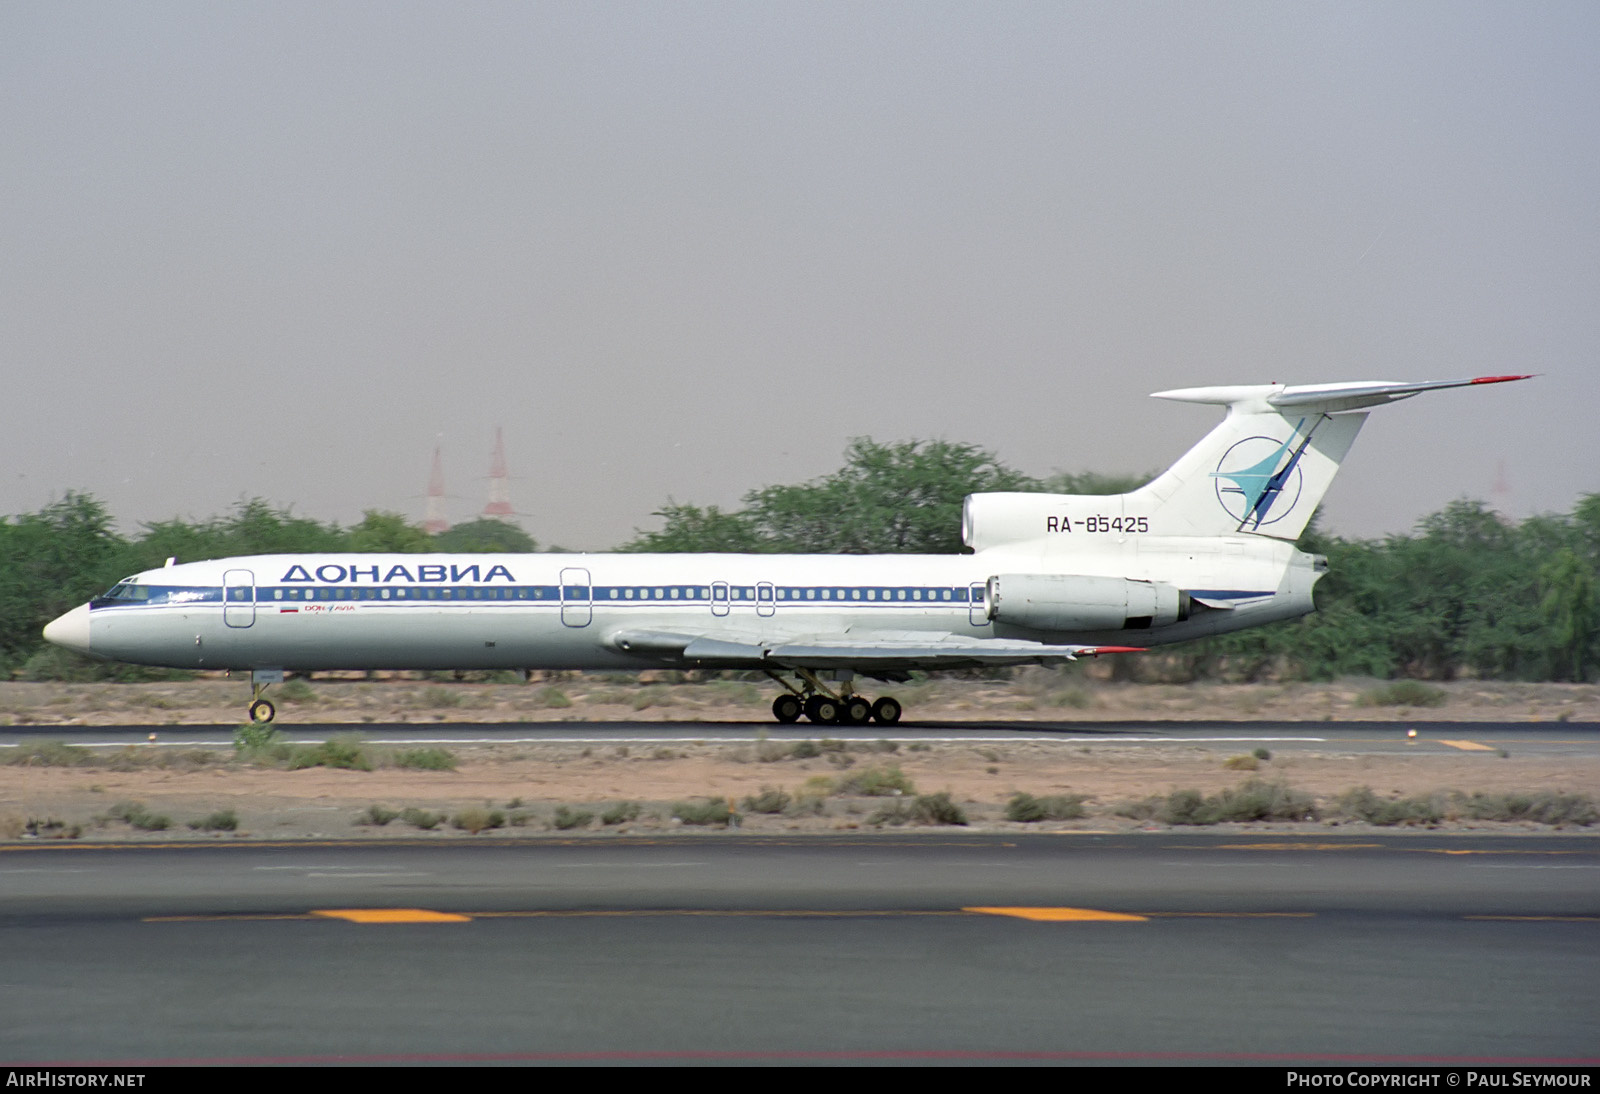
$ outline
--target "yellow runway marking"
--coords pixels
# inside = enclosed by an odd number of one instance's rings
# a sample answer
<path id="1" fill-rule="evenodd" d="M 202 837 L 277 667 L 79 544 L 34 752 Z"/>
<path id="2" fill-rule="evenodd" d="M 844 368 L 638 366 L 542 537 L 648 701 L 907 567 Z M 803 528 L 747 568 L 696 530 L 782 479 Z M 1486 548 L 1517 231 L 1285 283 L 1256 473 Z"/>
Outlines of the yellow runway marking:
<path id="1" fill-rule="evenodd" d="M 470 917 L 465 915 L 439 912 L 421 909 L 379 908 L 377 909 L 314 910 L 311 915 L 329 918 L 343 919 L 353 923 L 370 924 L 470 922 Z"/>
<path id="2" fill-rule="evenodd" d="M 1027 906 L 974 906 L 952 909 L 565 909 L 473 911 L 458 913 L 406 908 L 328 909 L 299 913 L 248 913 L 150 916 L 141 918 L 144 923 L 291 921 L 326 921 L 331 919 L 366 924 L 463 922 L 494 918 L 934 918 L 967 917 L 978 915 L 1010 917 L 1039 922 L 1142 922 L 1155 918 L 1316 918 L 1315 912 L 1186 911 L 1158 911 L 1135 914 L 1083 908 Z"/>
<path id="3" fill-rule="evenodd" d="M 1420 852 L 1450 855 L 1534 855 L 1557 856 L 1594 854 L 1590 851 L 1540 850 L 1499 849 L 1456 849 L 1420 848 Z"/>
<path id="4" fill-rule="evenodd" d="M 1439 739 L 1439 743 L 1462 750 L 1473 751 L 1496 751 L 1496 747 L 1466 740 L 1459 740 Z"/>
<path id="5" fill-rule="evenodd" d="M 1147 922 L 1146 916 L 1090 909 L 1061 907 L 968 907 L 961 910 L 965 912 L 1012 917 L 1041 922 L 1079 922 L 1098 921 L 1121 922 Z"/>

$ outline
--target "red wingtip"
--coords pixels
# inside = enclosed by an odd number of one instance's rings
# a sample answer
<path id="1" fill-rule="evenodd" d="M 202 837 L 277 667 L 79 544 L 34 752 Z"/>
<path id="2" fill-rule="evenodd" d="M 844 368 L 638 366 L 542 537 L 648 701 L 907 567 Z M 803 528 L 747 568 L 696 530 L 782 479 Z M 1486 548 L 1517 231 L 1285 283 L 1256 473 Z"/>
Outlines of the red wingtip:
<path id="1" fill-rule="evenodd" d="M 1523 379 L 1532 378 L 1534 374 L 1524 374 L 1522 375 L 1510 375 L 1490 376 L 1474 378 L 1469 382 L 1472 384 L 1487 384 L 1514 381 Z"/>
<path id="2" fill-rule="evenodd" d="M 1093 648 L 1087 652 L 1094 656 L 1110 653 L 1132 653 L 1147 652 L 1146 648 L 1139 647 L 1117 646 L 1101 646 Z"/>

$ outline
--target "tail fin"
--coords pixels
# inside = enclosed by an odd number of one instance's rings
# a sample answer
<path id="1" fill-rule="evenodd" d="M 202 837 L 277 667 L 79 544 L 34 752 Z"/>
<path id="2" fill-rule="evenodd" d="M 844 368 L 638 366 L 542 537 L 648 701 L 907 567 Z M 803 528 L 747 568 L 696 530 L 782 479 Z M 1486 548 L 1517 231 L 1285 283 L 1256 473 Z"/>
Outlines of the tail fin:
<path id="1" fill-rule="evenodd" d="M 1208 535 L 1251 533 L 1288 540 L 1298 539 L 1325 493 L 1368 415 L 1356 411 L 1408 398 L 1424 391 L 1527 378 L 1522 376 L 1498 376 L 1466 380 L 1417 383 L 1373 382 L 1293 386 L 1269 385 L 1183 389 L 1155 393 L 1158 398 L 1227 406 L 1226 419 L 1158 478 L 1125 498 L 1125 512 L 1161 512 L 1160 526 L 1165 534 Z"/>
<path id="2" fill-rule="evenodd" d="M 1367 417 L 1363 410 L 1430 390 L 1517 380 L 1525 376 L 1497 376 L 1465 380 L 1418 383 L 1368 382 L 1297 386 L 1271 385 L 1185 389 L 1156 393 L 1159 398 L 1227 406 L 1227 418 L 1164 473 L 1134 492 L 1112 497 L 994 492 L 968 496 L 963 511 L 963 540 L 974 551 L 1041 540 L 1065 548 L 1079 540 L 1079 533 L 1149 536 L 1226 536 L 1246 533 L 1293 541 L 1301 535 Z"/>

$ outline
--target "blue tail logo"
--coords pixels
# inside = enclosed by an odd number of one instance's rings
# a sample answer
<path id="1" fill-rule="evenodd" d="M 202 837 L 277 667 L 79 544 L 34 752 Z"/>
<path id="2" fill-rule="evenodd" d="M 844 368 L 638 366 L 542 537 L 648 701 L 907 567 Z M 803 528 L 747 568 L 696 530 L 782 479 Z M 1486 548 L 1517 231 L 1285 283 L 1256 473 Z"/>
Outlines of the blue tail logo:
<path id="1" fill-rule="evenodd" d="M 1303 483 L 1299 461 L 1311 439 L 1311 433 L 1299 436 L 1306 422 L 1303 418 L 1288 438 L 1280 442 L 1265 436 L 1246 437 L 1229 448 L 1210 477 L 1216 480 L 1217 496 L 1224 509 L 1240 523 L 1240 530 L 1247 531 L 1284 519 L 1298 503 Z"/>

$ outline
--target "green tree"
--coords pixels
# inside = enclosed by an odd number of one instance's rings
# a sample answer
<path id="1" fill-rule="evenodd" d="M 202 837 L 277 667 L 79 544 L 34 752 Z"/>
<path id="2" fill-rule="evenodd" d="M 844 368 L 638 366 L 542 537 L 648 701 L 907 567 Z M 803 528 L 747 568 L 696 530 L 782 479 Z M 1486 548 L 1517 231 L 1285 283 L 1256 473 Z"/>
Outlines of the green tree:
<path id="1" fill-rule="evenodd" d="M 1570 549 L 1563 549 L 1540 570 L 1540 585 L 1544 591 L 1538 608 L 1547 626 L 1554 653 L 1553 666 L 1556 677 L 1579 682 L 1586 680 L 1594 657 L 1596 635 L 1600 632 L 1600 598 L 1596 594 L 1595 570 Z"/>
<path id="2" fill-rule="evenodd" d="M 261 554 L 328 552 L 347 548 L 347 534 L 336 524 L 323 524 L 313 519 L 295 516 L 288 508 L 275 508 L 261 498 L 242 500 L 229 516 L 188 523 L 178 518 L 144 525 L 146 532 L 132 548 L 128 565 L 129 572 L 159 566 L 169 556 L 183 562 Z"/>
<path id="3" fill-rule="evenodd" d="M 1038 484 L 1037 488 L 1043 492 L 1074 495 L 1117 495 L 1133 492 L 1155 478 L 1155 474 L 1135 475 L 1109 475 L 1086 471 L 1077 473 L 1059 472 L 1047 477 Z"/>
<path id="4" fill-rule="evenodd" d="M 778 551 L 797 553 L 960 553 L 960 506 L 968 493 L 1037 489 L 1037 481 L 1002 465 L 994 454 L 976 446 L 939 440 L 880 444 L 868 438 L 856 438 L 847 448 L 845 465 L 837 472 L 808 484 L 768 487 L 746 495 L 746 513 L 759 534 Z"/>
<path id="5" fill-rule="evenodd" d="M 493 518 L 484 518 L 457 525 L 433 537 L 433 550 L 468 553 L 530 553 L 537 549 L 536 541 L 516 525 Z"/>
<path id="6" fill-rule="evenodd" d="M 662 518 L 663 526 L 659 531 L 645 532 L 637 531 L 634 538 L 621 547 L 621 551 L 659 553 L 706 552 L 757 553 L 774 549 L 761 535 L 748 514 L 724 512 L 716 506 L 702 507 L 670 501 L 653 515 Z"/>
<path id="7" fill-rule="evenodd" d="M 38 512 L 0 523 L 0 656 L 8 663 L 18 662 L 40 646 L 42 627 L 54 618 L 110 587 L 121 576 L 127 544 L 115 531 L 105 506 L 88 494 L 71 492 Z"/>
<path id="8" fill-rule="evenodd" d="M 347 530 L 347 548 L 352 551 L 365 552 L 419 553 L 435 550 L 436 546 L 432 537 L 420 527 L 406 522 L 403 516 L 397 513 L 366 510 L 362 522 Z"/>

